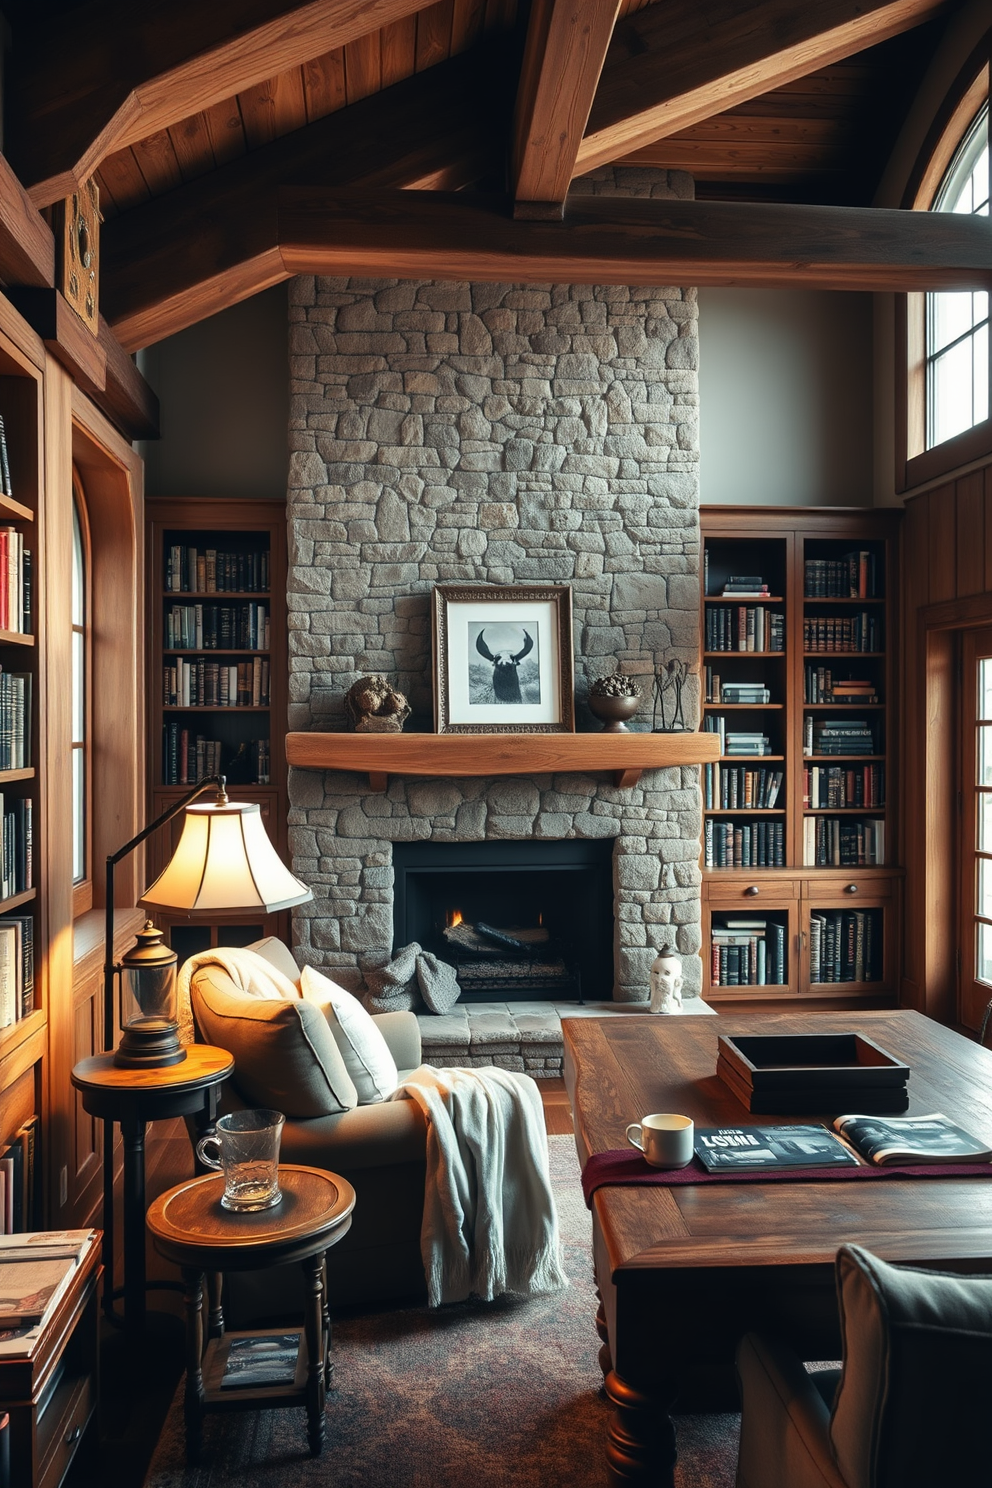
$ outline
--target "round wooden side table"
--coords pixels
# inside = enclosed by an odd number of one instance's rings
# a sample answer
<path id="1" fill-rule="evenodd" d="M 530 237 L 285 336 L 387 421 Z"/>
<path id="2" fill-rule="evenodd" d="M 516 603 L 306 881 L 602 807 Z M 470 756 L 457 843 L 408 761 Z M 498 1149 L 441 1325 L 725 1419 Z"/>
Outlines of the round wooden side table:
<path id="1" fill-rule="evenodd" d="M 104 1235 L 104 1311 L 112 1321 L 120 1322 L 113 1309 L 114 1239 L 113 1147 L 111 1123 L 120 1123 L 124 1150 L 123 1186 L 124 1324 L 129 1343 L 139 1345 L 145 1329 L 146 1297 L 145 1237 L 145 1129 L 150 1121 L 193 1116 L 199 1136 L 214 1129 L 221 1086 L 234 1069 L 234 1058 L 224 1049 L 195 1043 L 187 1047 L 185 1059 L 177 1065 L 139 1069 L 115 1066 L 113 1052 L 92 1056 L 77 1063 L 71 1073 L 71 1083 L 80 1092 L 84 1110 L 106 1122 L 103 1223 Z"/>
<path id="2" fill-rule="evenodd" d="M 306 1166 L 279 1164 L 280 1204 L 258 1212 L 233 1212 L 222 1208 L 223 1174 L 209 1175 L 177 1185 L 152 1203 L 146 1220 L 158 1253 L 182 1266 L 187 1320 L 187 1362 L 184 1406 L 187 1458 L 195 1462 L 200 1450 L 205 1412 L 306 1405 L 309 1454 L 319 1456 L 325 1439 L 324 1415 L 330 1356 L 330 1320 L 327 1305 L 325 1252 L 348 1233 L 356 1197 L 352 1185 L 337 1174 Z M 259 1340 L 292 1334 L 293 1328 L 225 1332 L 218 1288 L 210 1313 L 208 1339 L 204 1348 L 203 1299 L 205 1273 L 260 1269 L 293 1261 L 301 1262 L 307 1283 L 304 1323 L 299 1335 L 296 1369 L 291 1382 L 234 1386 L 228 1368 L 231 1351 L 241 1340 Z"/>

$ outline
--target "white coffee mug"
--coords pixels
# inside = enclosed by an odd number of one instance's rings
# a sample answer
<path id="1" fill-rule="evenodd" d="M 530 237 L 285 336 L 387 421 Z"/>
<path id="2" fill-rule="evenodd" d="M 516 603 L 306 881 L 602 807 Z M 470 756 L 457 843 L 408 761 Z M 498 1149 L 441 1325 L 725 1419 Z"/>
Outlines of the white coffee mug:
<path id="1" fill-rule="evenodd" d="M 694 1124 L 691 1118 L 680 1114 L 658 1113 L 645 1116 L 639 1123 L 633 1123 L 626 1128 L 627 1141 L 642 1152 L 647 1162 L 655 1167 L 672 1169 L 684 1167 L 692 1160 L 694 1153 Z"/>

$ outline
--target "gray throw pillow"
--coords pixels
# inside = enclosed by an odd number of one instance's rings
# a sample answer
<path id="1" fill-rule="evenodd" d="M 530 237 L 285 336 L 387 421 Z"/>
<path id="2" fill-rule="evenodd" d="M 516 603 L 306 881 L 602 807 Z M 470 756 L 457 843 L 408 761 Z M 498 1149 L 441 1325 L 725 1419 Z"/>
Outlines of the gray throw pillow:
<path id="1" fill-rule="evenodd" d="M 233 1080 L 240 1094 L 248 1102 L 281 1111 L 288 1118 L 312 1118 L 356 1108 L 359 1094 L 321 1009 L 299 999 L 264 999 L 241 995 L 219 967 L 207 966 L 197 969 L 190 986 L 196 1024 L 207 1042 L 230 1052 L 235 1060 Z"/>
<path id="2" fill-rule="evenodd" d="M 434 1014 L 446 1014 L 456 1003 L 460 994 L 460 990 L 454 967 L 440 960 L 431 953 L 423 952 L 416 958 L 416 973 L 420 990 L 427 1007 Z"/>
<path id="3" fill-rule="evenodd" d="M 359 964 L 367 989 L 362 1001 L 368 1012 L 376 1014 L 397 1011 L 419 1011 L 423 1006 L 417 979 L 417 958 L 423 951 L 417 942 L 412 942 L 392 956 L 389 952 L 369 953 L 359 957 Z"/>
<path id="4" fill-rule="evenodd" d="M 959 1275 L 888 1264 L 858 1246 L 846 1245 L 838 1253 L 836 1271 L 845 1364 L 831 1419 L 830 1436 L 842 1478 L 852 1488 L 932 1488 L 939 1484 L 976 1488 L 989 1483 L 988 1383 L 992 1375 L 992 1277 Z"/>

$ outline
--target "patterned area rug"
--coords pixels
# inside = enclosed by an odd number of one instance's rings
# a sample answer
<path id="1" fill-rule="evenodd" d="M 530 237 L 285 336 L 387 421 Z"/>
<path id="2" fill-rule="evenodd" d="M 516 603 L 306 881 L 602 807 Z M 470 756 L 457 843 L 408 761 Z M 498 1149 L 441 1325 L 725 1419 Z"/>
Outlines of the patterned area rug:
<path id="1" fill-rule="evenodd" d="M 581 1197 L 578 1166 L 572 1136 L 550 1137 L 552 1171 L 571 1286 L 568 1291 L 533 1300 L 505 1299 L 493 1305 L 466 1303 L 434 1311 L 421 1307 L 342 1318 L 334 1328 L 335 1383 L 327 1410 L 328 1439 L 321 1459 L 308 1458 L 303 1409 L 248 1412 L 206 1418 L 203 1464 L 188 1469 L 184 1463 L 181 1388 L 171 1408 L 145 1483 L 150 1488 L 439 1488 L 604 1488 L 604 1445 L 608 1411 L 601 1389 L 590 1251 L 590 1219 Z M 678 1488 L 734 1488 L 738 1419 L 735 1415 L 679 1416 Z"/>

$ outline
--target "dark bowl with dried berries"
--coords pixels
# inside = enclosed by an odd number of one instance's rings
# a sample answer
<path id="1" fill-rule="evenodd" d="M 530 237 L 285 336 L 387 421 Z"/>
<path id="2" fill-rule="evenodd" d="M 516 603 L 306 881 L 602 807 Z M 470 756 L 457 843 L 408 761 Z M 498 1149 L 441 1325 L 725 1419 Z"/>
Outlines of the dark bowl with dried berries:
<path id="1" fill-rule="evenodd" d="M 603 722 L 603 732 L 627 732 L 626 721 L 638 712 L 642 696 L 641 689 L 632 677 L 618 670 L 613 673 L 596 681 L 591 685 L 588 698 L 588 704 L 593 716 Z"/>

